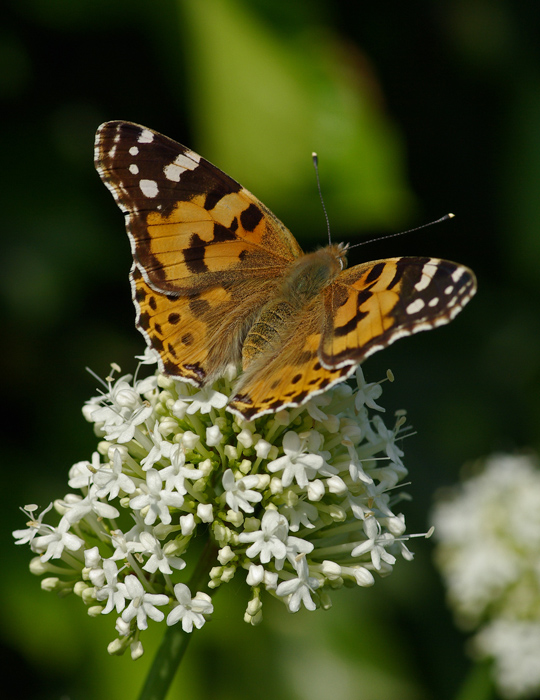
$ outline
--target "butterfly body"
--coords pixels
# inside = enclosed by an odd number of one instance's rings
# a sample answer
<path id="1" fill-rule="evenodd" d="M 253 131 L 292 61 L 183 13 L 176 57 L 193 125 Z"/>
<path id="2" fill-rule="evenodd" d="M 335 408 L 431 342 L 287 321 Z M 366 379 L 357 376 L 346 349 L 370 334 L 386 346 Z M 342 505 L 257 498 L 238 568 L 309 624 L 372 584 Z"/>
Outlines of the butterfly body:
<path id="1" fill-rule="evenodd" d="M 242 344 L 242 366 L 244 371 L 259 355 L 278 352 L 290 334 L 294 333 L 299 317 L 312 303 L 316 304 L 324 289 L 333 282 L 347 262 L 344 256 L 344 246 L 332 245 L 312 253 L 301 255 L 288 269 L 275 293 L 275 297 L 265 304 Z"/>
<path id="2" fill-rule="evenodd" d="M 297 406 L 350 376 L 362 360 L 399 338 L 449 322 L 476 292 L 475 275 L 466 267 L 434 258 L 393 258 L 365 263 L 347 269 L 347 246 L 338 243 L 305 255 L 291 233 L 262 203 L 229 176 L 187 148 L 151 130 L 126 122 L 105 122 L 96 136 L 96 168 L 126 216 L 134 261 L 130 276 L 139 329 L 159 356 L 162 371 L 200 387 L 223 375 L 231 362 L 243 368 L 228 408 L 248 420 L 290 406 Z"/>

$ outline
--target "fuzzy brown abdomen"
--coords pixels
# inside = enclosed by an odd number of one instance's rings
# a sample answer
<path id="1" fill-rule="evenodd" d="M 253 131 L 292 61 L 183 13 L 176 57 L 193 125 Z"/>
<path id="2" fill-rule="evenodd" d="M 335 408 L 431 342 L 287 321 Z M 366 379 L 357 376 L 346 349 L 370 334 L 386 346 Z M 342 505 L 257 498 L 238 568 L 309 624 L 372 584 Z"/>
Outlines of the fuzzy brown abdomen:
<path id="1" fill-rule="evenodd" d="M 257 320 L 249 330 L 242 347 L 242 366 L 244 370 L 262 353 L 271 351 L 279 346 L 283 339 L 287 329 L 289 320 L 294 312 L 294 308 L 292 304 L 284 300 L 277 300 L 266 305 L 263 309 Z"/>

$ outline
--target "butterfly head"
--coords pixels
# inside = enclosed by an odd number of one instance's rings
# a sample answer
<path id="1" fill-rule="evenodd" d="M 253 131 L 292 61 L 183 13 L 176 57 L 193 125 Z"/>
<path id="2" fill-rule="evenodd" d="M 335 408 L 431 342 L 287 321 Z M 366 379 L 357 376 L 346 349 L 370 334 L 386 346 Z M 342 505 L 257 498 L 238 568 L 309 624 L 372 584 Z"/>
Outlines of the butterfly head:
<path id="1" fill-rule="evenodd" d="M 331 244 L 328 248 L 339 264 L 341 271 L 347 268 L 348 263 L 347 258 L 347 252 L 349 247 L 349 243 L 340 243 L 338 244 Z"/>

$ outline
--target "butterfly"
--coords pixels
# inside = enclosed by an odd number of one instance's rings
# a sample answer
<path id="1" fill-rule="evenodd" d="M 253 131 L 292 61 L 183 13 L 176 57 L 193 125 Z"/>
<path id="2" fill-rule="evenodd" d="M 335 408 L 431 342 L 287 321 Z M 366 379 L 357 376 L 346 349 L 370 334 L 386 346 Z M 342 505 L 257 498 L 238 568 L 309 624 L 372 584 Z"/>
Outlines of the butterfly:
<path id="1" fill-rule="evenodd" d="M 348 378 L 365 358 L 402 337 L 450 322 L 476 292 L 476 278 L 469 268 L 449 261 L 425 257 L 398 257 L 363 263 L 347 269 L 347 244 L 333 244 L 306 255 L 292 234 L 265 205 L 229 176 L 191 150 L 154 131 L 129 122 L 113 121 L 102 124 L 96 134 L 95 161 L 97 171 L 124 213 L 133 256 L 130 278 L 138 328 L 151 348 L 158 352 L 161 371 L 197 386 L 204 386 L 224 374 L 231 362 L 243 367 L 227 409 L 247 420 L 289 407 L 298 406 Z"/>

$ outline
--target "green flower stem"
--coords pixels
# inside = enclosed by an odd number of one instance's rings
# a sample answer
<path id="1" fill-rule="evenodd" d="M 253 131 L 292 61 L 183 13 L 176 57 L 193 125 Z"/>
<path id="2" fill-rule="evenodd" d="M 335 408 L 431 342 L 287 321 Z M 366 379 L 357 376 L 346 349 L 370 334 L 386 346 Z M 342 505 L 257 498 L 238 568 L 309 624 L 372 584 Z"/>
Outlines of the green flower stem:
<path id="1" fill-rule="evenodd" d="M 491 676 L 491 665 L 485 662 L 481 662 L 472 665 L 470 670 L 456 696 L 455 700 L 494 700 L 496 696 L 494 687 Z"/>
<path id="2" fill-rule="evenodd" d="M 168 627 L 151 667 L 138 700 L 164 700 L 191 638 L 191 633 L 185 633 L 180 625 Z"/>
<path id="3" fill-rule="evenodd" d="M 192 633 L 184 633 L 180 623 L 167 628 L 139 696 L 139 700 L 164 700 L 166 696 L 190 641 Z M 206 544 L 188 585 L 191 591 L 195 592 L 201 588 L 207 580 L 210 569 L 215 565 L 217 548 L 209 539 Z M 216 591 L 210 591 L 210 595 Z"/>

